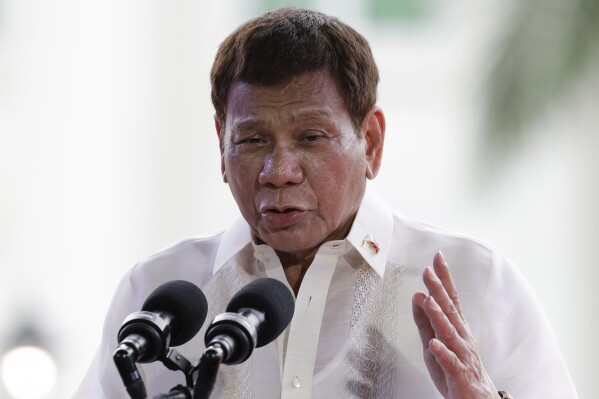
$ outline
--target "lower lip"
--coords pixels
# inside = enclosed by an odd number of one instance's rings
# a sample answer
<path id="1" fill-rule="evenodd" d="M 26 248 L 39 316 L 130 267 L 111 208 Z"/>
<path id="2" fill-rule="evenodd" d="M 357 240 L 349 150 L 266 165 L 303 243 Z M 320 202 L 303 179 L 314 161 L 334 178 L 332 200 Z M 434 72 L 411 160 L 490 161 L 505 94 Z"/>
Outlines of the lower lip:
<path id="1" fill-rule="evenodd" d="M 295 224 L 305 213 L 305 211 L 295 210 L 293 211 L 280 213 L 272 212 L 266 212 L 262 213 L 262 217 L 268 225 L 274 228 L 280 229 L 289 227 Z"/>

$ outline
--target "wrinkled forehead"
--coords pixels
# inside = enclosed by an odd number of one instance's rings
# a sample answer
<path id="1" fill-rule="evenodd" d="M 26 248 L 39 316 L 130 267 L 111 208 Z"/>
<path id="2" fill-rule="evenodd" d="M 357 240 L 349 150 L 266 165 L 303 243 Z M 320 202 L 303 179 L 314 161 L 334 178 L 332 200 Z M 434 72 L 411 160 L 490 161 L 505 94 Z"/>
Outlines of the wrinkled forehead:
<path id="1" fill-rule="evenodd" d="M 227 123 L 235 119 L 249 117 L 253 115 L 271 111 L 285 112 L 289 118 L 310 118 L 329 117 L 333 114 L 342 110 L 347 111 L 337 83 L 330 73 L 323 71 L 307 72 L 286 82 L 274 85 L 265 85 L 241 81 L 237 81 L 231 85 L 227 103 Z"/>

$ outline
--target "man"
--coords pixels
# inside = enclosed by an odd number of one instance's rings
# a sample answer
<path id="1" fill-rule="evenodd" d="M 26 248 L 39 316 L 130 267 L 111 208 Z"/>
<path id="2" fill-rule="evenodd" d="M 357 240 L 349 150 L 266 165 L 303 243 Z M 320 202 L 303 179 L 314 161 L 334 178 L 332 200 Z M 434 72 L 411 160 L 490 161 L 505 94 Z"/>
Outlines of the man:
<path id="1" fill-rule="evenodd" d="M 212 99 L 216 110 L 215 123 L 220 145 L 222 174 L 243 216 L 227 230 L 214 236 L 186 240 L 135 266 L 121 282 L 107 316 L 102 344 L 76 398 L 127 398 L 111 358 L 119 328 L 126 315 L 138 310 L 149 293 L 161 283 L 175 279 L 189 280 L 202 288 L 209 300 L 209 318 L 224 311 L 229 298 L 248 282 L 266 276 L 285 282 L 296 296 L 296 310 L 289 328 L 275 342 L 256 350 L 245 364 L 221 367 L 214 396 L 225 398 L 408 398 L 487 399 L 504 397 L 525 398 L 576 398 L 576 394 L 545 317 L 517 270 L 502 256 L 481 243 L 395 214 L 366 184 L 376 176 L 381 164 L 385 132 L 384 112 L 376 105 L 378 74 L 368 43 L 361 35 L 337 19 L 307 9 L 277 9 L 243 25 L 221 44 L 211 71 Z M 182 382 L 181 375 L 167 370 L 160 362 L 141 366 L 148 392 L 154 396 Z M 203 331 L 179 350 L 195 362 L 203 348 Z"/>

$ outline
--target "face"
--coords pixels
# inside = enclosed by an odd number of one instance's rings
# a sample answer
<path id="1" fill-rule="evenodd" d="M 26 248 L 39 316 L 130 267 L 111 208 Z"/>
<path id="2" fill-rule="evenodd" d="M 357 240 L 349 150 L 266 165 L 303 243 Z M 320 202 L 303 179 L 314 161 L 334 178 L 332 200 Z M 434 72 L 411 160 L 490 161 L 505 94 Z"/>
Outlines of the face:
<path id="1" fill-rule="evenodd" d="M 367 178 L 374 178 L 380 165 L 384 133 L 384 119 L 381 110 L 376 107 L 367 115 L 358 133 L 346 108 L 334 78 L 327 71 L 316 71 L 300 75 L 284 85 L 266 86 L 237 82 L 231 86 L 226 109 L 227 116 L 223 126 L 216 120 L 217 132 L 221 141 L 222 169 L 224 180 L 228 183 L 243 216 L 249 224 L 256 239 L 269 245 L 278 251 L 301 258 L 313 255 L 322 242 L 344 238 L 348 232 L 364 193 Z"/>

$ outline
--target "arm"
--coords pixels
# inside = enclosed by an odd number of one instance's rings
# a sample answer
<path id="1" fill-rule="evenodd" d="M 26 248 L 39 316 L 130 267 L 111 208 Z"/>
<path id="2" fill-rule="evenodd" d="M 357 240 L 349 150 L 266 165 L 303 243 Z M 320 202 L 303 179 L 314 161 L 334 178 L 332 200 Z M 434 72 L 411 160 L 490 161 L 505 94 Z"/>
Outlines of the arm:
<path id="1" fill-rule="evenodd" d="M 134 310 L 131 304 L 135 304 L 135 296 L 131 284 L 131 272 L 128 272 L 119 285 L 113 298 L 105 318 L 102 337 L 100 345 L 94 357 L 91 365 L 78 389 L 72 399 L 127 399 L 129 397 L 124 388 L 122 382 L 112 359 L 112 355 L 117 346 L 117 339 L 116 334 L 125 317 Z"/>

